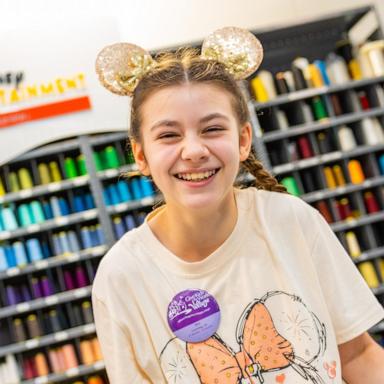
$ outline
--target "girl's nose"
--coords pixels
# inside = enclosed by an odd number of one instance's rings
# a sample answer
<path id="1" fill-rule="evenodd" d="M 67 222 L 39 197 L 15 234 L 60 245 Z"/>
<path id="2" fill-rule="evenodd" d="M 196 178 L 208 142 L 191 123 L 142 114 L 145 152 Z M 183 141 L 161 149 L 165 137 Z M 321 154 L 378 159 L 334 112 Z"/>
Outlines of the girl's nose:
<path id="1" fill-rule="evenodd" d="M 181 156 L 183 160 L 198 161 L 199 161 L 203 160 L 207 158 L 209 153 L 208 149 L 201 139 L 197 137 L 195 138 L 189 138 L 184 140 Z"/>

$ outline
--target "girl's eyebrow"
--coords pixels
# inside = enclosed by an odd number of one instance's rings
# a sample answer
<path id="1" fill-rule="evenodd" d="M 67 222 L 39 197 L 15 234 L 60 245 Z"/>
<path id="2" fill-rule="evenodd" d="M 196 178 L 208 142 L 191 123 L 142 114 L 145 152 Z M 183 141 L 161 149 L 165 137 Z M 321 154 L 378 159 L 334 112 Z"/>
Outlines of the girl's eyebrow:
<path id="1" fill-rule="evenodd" d="M 157 122 L 150 128 L 150 132 L 161 126 L 165 126 L 172 127 L 180 125 L 179 121 L 173 120 L 165 119 Z M 230 120 L 229 119 L 226 115 L 219 113 L 212 113 L 206 116 L 205 116 L 199 120 L 199 123 L 205 123 L 210 121 L 216 118 L 222 118 L 226 120 Z"/>

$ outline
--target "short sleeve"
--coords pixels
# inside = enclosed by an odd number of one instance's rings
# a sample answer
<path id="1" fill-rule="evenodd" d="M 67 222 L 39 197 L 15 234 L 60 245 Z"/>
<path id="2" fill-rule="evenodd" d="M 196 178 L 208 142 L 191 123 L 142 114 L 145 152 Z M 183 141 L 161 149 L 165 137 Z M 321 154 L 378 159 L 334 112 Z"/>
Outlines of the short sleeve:
<path id="1" fill-rule="evenodd" d="M 321 215 L 315 210 L 315 229 L 317 236 L 313 248 L 312 253 L 322 289 L 334 327 L 338 344 L 344 343 L 360 335 L 379 322 L 384 316 L 384 310 L 368 286 L 348 254 L 328 224 Z"/>
<path id="2" fill-rule="evenodd" d="M 145 374 L 140 369 L 135 359 L 129 334 L 123 330 L 117 322 L 113 319 L 104 303 L 94 296 L 92 297 L 97 335 L 100 342 L 102 352 L 109 380 L 111 384 L 141 384 L 150 383 Z"/>

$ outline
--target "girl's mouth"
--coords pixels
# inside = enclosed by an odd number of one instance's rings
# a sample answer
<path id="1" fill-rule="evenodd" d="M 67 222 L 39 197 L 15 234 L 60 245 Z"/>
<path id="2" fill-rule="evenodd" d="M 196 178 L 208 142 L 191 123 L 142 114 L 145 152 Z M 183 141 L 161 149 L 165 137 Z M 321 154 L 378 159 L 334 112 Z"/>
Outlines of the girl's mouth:
<path id="1" fill-rule="evenodd" d="M 200 182 L 208 179 L 214 176 L 220 169 L 221 168 L 219 168 L 212 170 L 203 172 L 187 173 L 179 173 L 175 175 L 176 178 L 180 180 L 192 182 Z"/>

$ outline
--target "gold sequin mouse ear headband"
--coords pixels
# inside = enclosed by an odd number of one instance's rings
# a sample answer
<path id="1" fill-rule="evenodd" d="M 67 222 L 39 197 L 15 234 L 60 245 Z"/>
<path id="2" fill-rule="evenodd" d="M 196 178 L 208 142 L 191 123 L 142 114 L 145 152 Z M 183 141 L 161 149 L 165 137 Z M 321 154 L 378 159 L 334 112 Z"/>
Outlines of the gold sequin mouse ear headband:
<path id="1" fill-rule="evenodd" d="M 259 40 L 249 31 L 241 28 L 233 27 L 225 27 L 214 32 L 205 39 L 202 46 L 201 58 L 208 60 L 214 60 L 223 63 L 228 71 L 236 80 L 245 79 L 257 70 L 263 58 L 263 49 Z M 140 47 L 129 43 L 118 43 L 105 47 L 98 55 L 96 61 L 96 71 L 103 86 L 112 92 L 121 95 L 126 95 L 131 96 L 140 80 L 152 69 L 156 66 L 156 62 L 147 51 Z"/>

